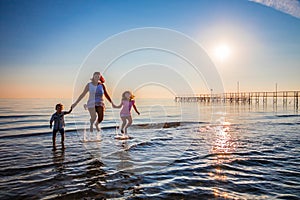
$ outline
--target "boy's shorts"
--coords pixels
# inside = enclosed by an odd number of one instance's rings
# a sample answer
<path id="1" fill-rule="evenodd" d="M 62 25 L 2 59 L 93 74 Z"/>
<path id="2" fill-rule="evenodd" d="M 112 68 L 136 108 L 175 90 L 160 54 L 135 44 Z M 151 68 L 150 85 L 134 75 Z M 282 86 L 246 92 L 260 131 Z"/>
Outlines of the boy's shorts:
<path id="1" fill-rule="evenodd" d="M 62 134 L 66 133 L 64 132 L 64 128 L 61 129 L 53 129 L 53 134 L 57 134 L 55 133 L 60 132 Z"/>

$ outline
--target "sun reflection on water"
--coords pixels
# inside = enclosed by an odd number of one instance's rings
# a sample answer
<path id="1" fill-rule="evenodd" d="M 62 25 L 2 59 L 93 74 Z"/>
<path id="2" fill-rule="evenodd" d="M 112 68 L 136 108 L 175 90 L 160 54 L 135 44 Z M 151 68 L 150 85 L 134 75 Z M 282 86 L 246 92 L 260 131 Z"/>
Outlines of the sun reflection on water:
<path id="1" fill-rule="evenodd" d="M 225 122 L 224 124 L 215 127 L 214 130 L 215 136 L 214 134 L 215 139 L 213 140 L 214 142 L 212 148 L 212 153 L 218 155 L 219 157 L 218 161 L 222 163 L 226 162 L 226 159 L 224 158 L 230 158 L 226 155 L 235 151 L 236 147 L 236 145 L 232 137 L 230 129 L 230 124 L 229 122 Z"/>
<path id="2" fill-rule="evenodd" d="M 234 137 L 230 122 L 225 121 L 224 118 L 220 120 L 218 125 L 212 127 L 210 133 L 212 134 L 211 147 L 210 152 L 213 157 L 212 161 L 212 165 L 214 168 L 210 173 L 209 171 L 209 176 L 215 180 L 219 184 L 213 188 L 213 192 L 214 196 L 224 198 L 230 198 L 230 194 L 222 189 L 222 185 L 228 181 L 227 173 L 223 165 L 231 162 L 235 160 L 235 156 L 232 154 L 236 151 L 237 145 L 236 139 Z"/>

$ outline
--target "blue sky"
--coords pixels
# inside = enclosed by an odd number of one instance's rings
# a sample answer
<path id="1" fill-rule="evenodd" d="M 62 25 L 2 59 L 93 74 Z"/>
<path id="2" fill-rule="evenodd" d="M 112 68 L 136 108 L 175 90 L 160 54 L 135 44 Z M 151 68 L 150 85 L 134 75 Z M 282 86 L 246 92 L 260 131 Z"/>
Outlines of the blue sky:
<path id="1" fill-rule="evenodd" d="M 300 22 L 298 18 L 264 5 L 244 0 L 189 0 L 185 1 L 173 0 L 159 0 L 91 1 L 37 1 L 31 0 L 25 1 L 1 0 L 0 5 L 0 25 L 1 29 L 0 46 L 0 97 L 56 97 L 60 98 L 72 96 L 74 82 L 80 66 L 91 50 L 107 38 L 120 32 L 135 28 L 148 27 L 159 27 L 172 29 L 183 33 L 197 41 L 207 52 L 218 69 L 226 91 L 236 90 L 236 81 L 240 81 L 241 90 L 248 91 L 273 90 L 276 82 L 281 90 L 300 90 Z M 233 53 L 223 62 L 213 59 L 213 49 L 220 44 L 225 42 Z"/>

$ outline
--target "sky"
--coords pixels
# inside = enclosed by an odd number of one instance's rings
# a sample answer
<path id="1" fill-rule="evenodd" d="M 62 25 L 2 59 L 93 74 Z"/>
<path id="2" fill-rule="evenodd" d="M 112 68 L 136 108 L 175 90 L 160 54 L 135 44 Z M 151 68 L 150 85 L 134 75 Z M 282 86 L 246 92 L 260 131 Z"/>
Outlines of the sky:
<path id="1" fill-rule="evenodd" d="M 239 91 L 274 91 L 276 82 L 279 90 L 300 90 L 300 9 L 300 4 L 298 0 L 277 1 L 273 0 L 185 0 L 100 0 L 48 1 L 30 0 L 26 1 L 16 0 L 0 0 L 0 98 L 71 98 L 76 96 L 92 75 L 90 70 L 84 68 L 85 64 L 91 60 L 91 53 L 100 60 L 107 58 L 104 54 L 96 54 L 101 46 L 105 41 L 110 40 L 110 47 L 106 52 L 116 52 L 123 47 L 132 45 L 135 41 L 125 39 L 117 44 L 114 36 L 131 30 L 142 29 L 146 27 L 156 27 L 187 38 L 201 47 L 203 51 L 199 50 L 203 63 L 213 63 L 208 67 L 215 67 L 225 92 L 235 92 L 239 81 Z M 164 53 L 160 51 L 144 50 L 126 55 L 114 62 L 108 70 L 102 72 L 106 78 L 108 91 L 117 96 L 124 90 L 133 90 L 142 97 L 168 97 L 184 92 L 175 88 L 187 88 L 186 92 L 205 93 L 210 90 L 212 86 L 207 84 L 209 77 L 203 72 L 202 79 L 195 77 L 191 66 L 170 55 L 173 46 L 169 46 L 171 51 Z M 151 36 L 146 34 L 138 36 L 140 40 Z M 158 35 L 157 41 L 165 42 Z M 198 52 L 186 52 L 190 55 L 199 53 Z M 95 65 L 92 71 L 99 69 Z M 133 81 L 138 77 L 141 81 Z M 174 46 L 178 40 L 173 40 Z M 153 82 L 150 77 L 155 77 Z"/>

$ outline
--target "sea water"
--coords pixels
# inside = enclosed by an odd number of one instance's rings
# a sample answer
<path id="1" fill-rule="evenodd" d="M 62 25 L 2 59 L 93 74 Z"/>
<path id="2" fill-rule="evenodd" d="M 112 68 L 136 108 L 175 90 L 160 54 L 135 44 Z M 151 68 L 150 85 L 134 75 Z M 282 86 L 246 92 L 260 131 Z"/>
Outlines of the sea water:
<path id="1" fill-rule="evenodd" d="M 120 122 L 118 109 L 112 109 L 107 102 L 104 120 L 101 124 L 101 132 L 89 133 L 89 114 L 80 103 L 73 113 L 65 116 L 66 126 L 65 151 L 60 147 L 60 135 L 57 136 L 57 150 L 52 152 L 52 134 L 48 124 L 56 103 L 63 103 L 68 111 L 72 99 L 0 99 L 0 199 L 157 199 L 300 199 L 300 117 L 297 111 L 289 101 L 286 106 L 279 102 L 275 106 L 271 103 L 263 104 L 177 103 L 172 99 L 137 99 L 136 103 L 141 115 L 136 115 L 132 110 L 134 122 L 128 133 L 131 138 L 127 140 L 116 140 L 115 136 L 120 133 L 118 127 Z"/>

